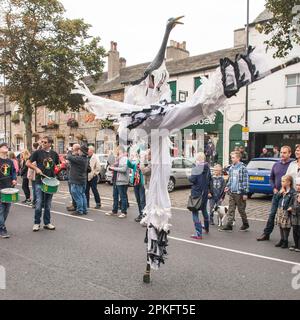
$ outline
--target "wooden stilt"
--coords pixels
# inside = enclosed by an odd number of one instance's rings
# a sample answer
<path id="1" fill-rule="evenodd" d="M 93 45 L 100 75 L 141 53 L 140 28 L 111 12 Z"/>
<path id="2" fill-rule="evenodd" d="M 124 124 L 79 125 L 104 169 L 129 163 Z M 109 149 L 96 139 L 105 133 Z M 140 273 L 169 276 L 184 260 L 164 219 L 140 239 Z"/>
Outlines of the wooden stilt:
<path id="1" fill-rule="evenodd" d="M 151 268 L 149 263 L 147 263 L 146 270 L 143 277 L 143 282 L 146 283 L 150 283 L 150 272 Z"/>

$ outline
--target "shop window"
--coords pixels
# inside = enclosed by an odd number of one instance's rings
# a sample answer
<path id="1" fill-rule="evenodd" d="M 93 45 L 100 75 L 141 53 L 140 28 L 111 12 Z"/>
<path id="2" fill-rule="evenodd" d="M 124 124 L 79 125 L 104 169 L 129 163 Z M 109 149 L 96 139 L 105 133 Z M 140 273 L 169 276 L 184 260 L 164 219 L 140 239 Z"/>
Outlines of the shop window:
<path id="1" fill-rule="evenodd" d="M 99 154 L 104 154 L 104 141 L 96 141 L 96 153 Z"/>
<path id="2" fill-rule="evenodd" d="M 300 74 L 295 74 L 291 75 L 287 75 L 286 78 L 286 106 L 288 107 L 299 106 L 300 104 Z"/>

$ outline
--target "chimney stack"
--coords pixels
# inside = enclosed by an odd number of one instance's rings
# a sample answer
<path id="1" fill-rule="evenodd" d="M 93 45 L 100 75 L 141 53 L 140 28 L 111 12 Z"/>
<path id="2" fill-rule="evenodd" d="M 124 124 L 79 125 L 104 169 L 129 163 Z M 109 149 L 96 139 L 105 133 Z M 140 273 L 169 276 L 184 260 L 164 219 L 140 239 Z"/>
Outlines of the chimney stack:
<path id="1" fill-rule="evenodd" d="M 120 60 L 119 53 L 117 50 L 117 42 L 111 41 L 111 47 L 109 52 L 108 53 L 108 81 L 110 81 L 115 78 L 119 76 L 120 72 Z"/>
<path id="2" fill-rule="evenodd" d="M 119 60 L 120 69 L 125 68 L 126 68 L 126 62 L 127 62 L 125 58 L 121 57 Z"/>
<path id="3" fill-rule="evenodd" d="M 166 56 L 167 60 L 177 60 L 184 59 L 188 57 L 189 57 L 189 51 L 186 50 L 186 41 L 184 41 L 181 43 L 177 42 L 173 40 L 170 40 L 170 44 L 167 48 L 167 51 Z"/>

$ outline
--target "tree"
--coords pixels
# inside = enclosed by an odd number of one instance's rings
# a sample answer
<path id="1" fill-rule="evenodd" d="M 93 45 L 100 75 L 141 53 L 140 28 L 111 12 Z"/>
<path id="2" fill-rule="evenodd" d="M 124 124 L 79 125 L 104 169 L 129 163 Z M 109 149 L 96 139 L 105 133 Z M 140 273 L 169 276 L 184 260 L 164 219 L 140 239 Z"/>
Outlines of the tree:
<path id="1" fill-rule="evenodd" d="M 268 47 L 276 48 L 276 53 L 275 51 L 274 57 L 285 57 L 293 47 L 296 44 L 300 44 L 300 0 L 266 0 L 266 7 L 273 15 L 273 19 L 266 22 L 262 24 L 257 26 L 258 31 L 262 32 L 268 35 L 270 34 L 271 38 L 265 42 Z"/>
<path id="2" fill-rule="evenodd" d="M 100 44 L 100 37 L 92 38 L 88 33 L 90 26 L 81 19 L 68 19 L 64 17 L 65 10 L 62 4 L 57 0 L 0 0 L 1 19 L 0 24 L 0 72 L 6 75 L 7 80 L 6 92 L 10 99 L 18 103 L 25 124 L 27 140 L 27 148 L 31 151 L 32 133 L 32 116 L 36 107 L 45 106 L 52 111 L 59 111 L 78 110 L 83 104 L 82 96 L 70 94 L 76 82 L 84 77 L 89 76 L 97 82 L 103 70 L 104 64 L 103 59 L 106 55 L 104 48 Z"/>

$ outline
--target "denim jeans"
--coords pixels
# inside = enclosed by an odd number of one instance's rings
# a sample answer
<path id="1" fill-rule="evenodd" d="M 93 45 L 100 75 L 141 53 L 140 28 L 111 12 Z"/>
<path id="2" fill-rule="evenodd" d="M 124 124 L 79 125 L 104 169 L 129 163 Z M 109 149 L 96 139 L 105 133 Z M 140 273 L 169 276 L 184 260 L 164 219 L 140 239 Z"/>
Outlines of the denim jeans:
<path id="1" fill-rule="evenodd" d="M 0 203 L 0 229 L 5 228 L 5 223 L 11 207 L 11 203 Z"/>
<path id="2" fill-rule="evenodd" d="M 35 187 L 36 183 L 33 179 L 32 181 L 32 191 L 33 197 L 32 201 L 33 205 L 36 205 L 36 191 Z"/>
<path id="3" fill-rule="evenodd" d="M 89 207 L 90 194 L 90 190 L 91 188 L 95 199 L 96 205 L 101 205 L 101 201 L 99 193 L 97 187 L 98 178 L 96 175 L 93 179 L 87 182 L 86 191 L 87 206 Z"/>
<path id="4" fill-rule="evenodd" d="M 71 184 L 71 188 L 72 196 L 73 196 L 76 203 L 76 212 L 80 214 L 86 214 L 87 212 L 87 202 L 85 192 L 86 188 L 86 184 L 79 185 L 75 184 Z"/>
<path id="5" fill-rule="evenodd" d="M 210 198 L 208 202 L 209 206 L 209 210 L 210 220 L 212 223 L 214 220 L 214 214 L 213 210 L 216 205 L 221 205 L 222 201 L 221 199 L 211 198 Z"/>
<path id="6" fill-rule="evenodd" d="M 139 211 L 139 215 L 142 215 L 146 204 L 145 201 L 145 189 L 143 185 L 141 184 L 134 186 L 134 189 L 136 200 L 138 204 Z"/>
<path id="7" fill-rule="evenodd" d="M 36 224 L 40 224 L 41 222 L 42 210 L 44 207 L 44 217 L 43 215 L 44 224 L 47 225 L 51 223 L 51 212 L 50 214 L 51 208 L 51 204 L 53 196 L 52 194 L 47 194 L 43 192 L 42 193 L 41 186 L 43 186 L 39 183 L 35 183 L 36 201 L 35 215 L 34 222 Z"/>
<path id="8" fill-rule="evenodd" d="M 199 211 L 194 211 L 193 213 L 192 211 L 194 225 L 195 227 L 196 233 L 198 236 L 202 236 L 202 224 L 199 218 Z M 209 231 L 209 216 L 207 210 L 207 201 L 202 205 L 201 210 L 202 214 L 204 218 L 204 225 L 206 230 Z"/>
<path id="9" fill-rule="evenodd" d="M 68 186 L 69 192 L 71 196 L 72 202 L 73 207 L 76 209 L 76 203 L 74 198 L 72 194 L 71 187 L 71 185 L 68 181 Z"/>
<path id="10" fill-rule="evenodd" d="M 277 194 L 274 194 L 272 200 L 271 208 L 267 224 L 264 230 L 264 234 L 266 235 L 270 235 L 272 232 L 274 228 L 274 225 L 275 219 L 279 204 L 279 198 Z"/>
<path id="11" fill-rule="evenodd" d="M 125 214 L 127 214 L 127 185 L 122 185 L 118 186 L 114 184 L 113 187 L 113 212 L 116 213 L 118 212 L 119 198 L 120 195 L 121 203 L 121 212 Z"/>

